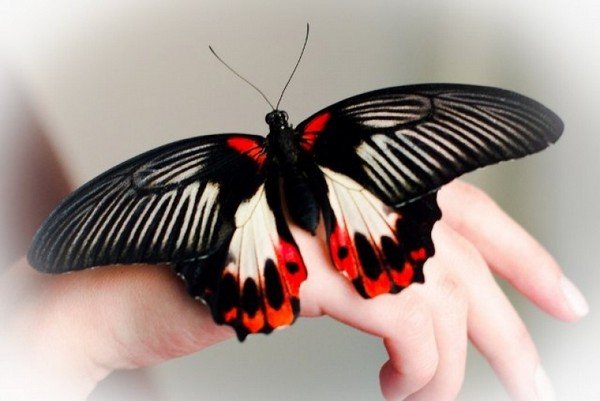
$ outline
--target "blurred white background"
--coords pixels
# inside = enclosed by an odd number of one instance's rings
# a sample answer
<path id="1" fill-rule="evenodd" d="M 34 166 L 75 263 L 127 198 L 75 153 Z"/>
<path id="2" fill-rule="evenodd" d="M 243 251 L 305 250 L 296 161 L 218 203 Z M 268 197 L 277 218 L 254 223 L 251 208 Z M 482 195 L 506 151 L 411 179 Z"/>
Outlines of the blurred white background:
<path id="1" fill-rule="evenodd" d="M 65 1 L 0 0 L 0 62 L 27 94 L 41 127 L 48 133 L 75 186 L 125 159 L 166 142 L 203 133 L 234 132 L 266 133 L 264 115 L 269 111 L 262 99 L 218 63 L 207 49 L 211 43 L 226 60 L 276 100 L 300 49 L 306 22 L 311 22 L 311 36 L 303 62 L 281 105 L 295 124 L 318 109 L 347 96 L 382 87 L 423 82 L 459 82 L 490 85 L 518 91 L 544 103 L 563 118 L 567 130 L 557 145 L 537 156 L 476 172 L 467 178 L 484 188 L 512 215 L 548 247 L 590 300 L 592 313 L 578 325 L 556 322 L 508 290 L 530 329 L 561 400 L 600 400 L 599 366 L 600 304 L 598 257 L 600 212 L 599 156 L 600 152 L 600 4 L 597 0 L 387 1 L 149 1 Z M 324 318 L 298 321 L 292 328 L 272 335 L 251 337 L 243 345 L 232 340 L 190 357 L 181 358 L 143 372 L 122 374 L 108 379 L 93 396 L 93 400 L 203 400 L 226 399 L 275 400 L 356 400 L 379 399 L 378 370 L 386 358 L 380 341 Z M 460 400 L 502 400 L 507 398 L 490 368 L 474 350 L 470 350 L 467 376 Z M 4 181 L 14 181 L 15 165 L 6 165 L 19 141 L 19 103 L 0 92 L 0 152 Z M 29 155 L 20 155 L 19 163 L 27 163 Z M 10 87 L 0 79 L 0 90 Z"/>

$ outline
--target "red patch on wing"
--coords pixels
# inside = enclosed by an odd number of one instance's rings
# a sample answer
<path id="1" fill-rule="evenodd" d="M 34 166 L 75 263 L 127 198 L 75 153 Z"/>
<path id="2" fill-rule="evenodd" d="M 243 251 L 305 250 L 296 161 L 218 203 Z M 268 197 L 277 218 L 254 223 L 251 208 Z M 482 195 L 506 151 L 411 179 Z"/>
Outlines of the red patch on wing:
<path id="1" fill-rule="evenodd" d="M 287 326 L 292 324 L 295 318 L 290 301 L 286 299 L 280 308 L 276 309 L 272 307 L 266 302 L 266 308 L 267 320 L 270 327 L 275 328 L 283 326 Z"/>
<path id="2" fill-rule="evenodd" d="M 264 164 L 266 157 L 263 146 L 255 140 L 251 138 L 243 137 L 238 137 L 234 136 L 227 139 L 227 144 L 232 148 L 241 154 L 245 154 L 253 159 L 258 164 L 261 166 Z"/>
<path id="3" fill-rule="evenodd" d="M 302 257 L 296 245 L 280 239 L 279 247 L 275 250 L 278 258 L 277 264 L 280 274 L 287 285 L 287 289 L 292 297 L 298 297 L 301 283 L 307 278 L 307 272 Z"/>
<path id="4" fill-rule="evenodd" d="M 265 325 L 265 320 L 263 312 L 259 309 L 254 315 L 250 315 L 248 312 L 242 311 L 242 323 L 249 333 L 256 333 L 261 332 Z"/>
<path id="5" fill-rule="evenodd" d="M 391 292 L 392 287 L 392 283 L 385 269 L 382 269 L 380 274 L 375 278 L 371 278 L 365 273 L 364 268 L 360 262 L 356 248 L 348 232 L 336 224 L 334 229 L 330 236 L 329 241 L 330 252 L 334 266 L 352 281 L 359 280 L 362 284 L 362 288 L 366 296 L 370 298 L 382 294 Z M 383 264 L 383 260 L 378 262 Z"/>
<path id="6" fill-rule="evenodd" d="M 426 260 L 428 256 L 425 248 L 421 247 L 420 249 L 414 250 L 410 252 L 410 256 L 413 260 L 418 261 L 424 261 Z"/>
<path id="7" fill-rule="evenodd" d="M 363 277 L 363 284 L 366 294 L 370 298 L 383 294 L 391 292 L 392 287 L 392 283 L 388 275 L 385 270 L 374 280 L 369 278 L 365 274 Z"/>
<path id="8" fill-rule="evenodd" d="M 310 151 L 314 145 L 314 141 L 315 142 L 320 132 L 322 132 L 325 126 L 329 120 L 332 115 L 328 112 L 323 112 L 312 119 L 307 123 L 303 131 L 302 138 L 300 144 L 305 151 Z"/>
<path id="9" fill-rule="evenodd" d="M 330 252 L 335 266 L 347 276 L 351 280 L 358 278 L 358 260 L 356 255 L 356 251 L 354 247 L 348 232 L 336 224 L 334 229 L 329 238 Z"/>
<path id="10" fill-rule="evenodd" d="M 390 270 L 392 278 L 395 284 L 400 287 L 404 288 L 411 284 L 414 274 L 414 270 L 413 265 L 409 262 L 405 262 L 404 266 L 402 271 Z"/>
<path id="11" fill-rule="evenodd" d="M 304 130 L 305 134 L 307 132 L 317 132 L 322 131 L 325 125 L 328 121 L 330 119 L 331 115 L 329 112 L 325 112 L 318 115 L 308 122 Z"/>
<path id="12" fill-rule="evenodd" d="M 404 253 L 401 260 L 395 261 L 396 265 L 392 265 L 382 247 L 369 241 L 371 248 L 376 252 L 378 265 L 381 269 L 379 274 L 374 278 L 369 276 L 360 261 L 356 247 L 348 231 L 336 224 L 329 238 L 329 244 L 330 252 L 334 266 L 353 282 L 361 294 L 368 298 L 387 293 L 395 293 L 407 287 L 417 279 L 416 271 L 422 268 L 423 264 L 430 256 L 424 246 Z"/>
<path id="13" fill-rule="evenodd" d="M 264 308 L 265 319 L 262 322 L 265 327 L 274 328 L 291 325 L 294 321 L 298 312 L 297 307 L 298 303 L 300 286 L 307 276 L 306 268 L 297 246 L 282 239 L 281 238 L 279 244 L 275 251 L 277 259 L 276 263 L 278 275 L 269 279 L 273 280 L 276 279 L 280 282 L 282 291 L 282 301 L 280 305 L 272 306 L 267 296 L 263 294 L 262 304 Z M 255 332 L 255 327 L 246 325 L 259 323 L 250 319 L 244 319 L 243 324 L 247 327 L 250 332 Z M 268 287 L 271 283 L 267 280 L 265 284 Z M 264 327 L 259 330 L 264 331 Z"/>
<path id="14" fill-rule="evenodd" d="M 238 314 L 238 308 L 234 306 L 226 312 L 224 313 L 223 318 L 224 322 L 229 323 L 233 321 L 237 318 Z"/>

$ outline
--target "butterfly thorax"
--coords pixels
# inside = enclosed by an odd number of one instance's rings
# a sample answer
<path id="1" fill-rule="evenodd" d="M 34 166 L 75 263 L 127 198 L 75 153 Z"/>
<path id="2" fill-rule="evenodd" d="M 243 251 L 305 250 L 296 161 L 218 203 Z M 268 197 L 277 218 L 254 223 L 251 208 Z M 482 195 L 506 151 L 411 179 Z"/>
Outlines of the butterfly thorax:
<path id="1" fill-rule="evenodd" d="M 289 122 L 287 112 L 279 110 L 274 110 L 266 115 L 265 119 L 270 128 L 267 137 L 267 144 L 270 161 L 277 170 L 282 179 L 284 200 L 292 221 L 304 229 L 314 233 L 318 224 L 320 209 L 312 189 L 308 174 L 307 168 L 311 161 L 301 153 L 297 133 Z"/>
<path id="2" fill-rule="evenodd" d="M 269 127 L 269 133 L 267 136 L 267 145 L 269 154 L 274 162 L 282 172 L 288 170 L 293 170 L 297 169 L 298 153 L 298 147 L 294 129 L 288 121 L 288 116 L 285 111 L 275 110 L 266 115 L 265 119 Z"/>

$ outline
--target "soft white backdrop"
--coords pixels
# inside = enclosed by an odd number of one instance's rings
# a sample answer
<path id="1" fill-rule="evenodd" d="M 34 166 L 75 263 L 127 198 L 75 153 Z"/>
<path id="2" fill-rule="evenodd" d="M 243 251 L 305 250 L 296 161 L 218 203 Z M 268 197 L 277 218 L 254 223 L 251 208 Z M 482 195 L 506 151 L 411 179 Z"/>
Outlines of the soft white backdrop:
<path id="1" fill-rule="evenodd" d="M 0 1 L 0 57 L 23 83 L 45 129 L 49 132 L 73 182 L 78 185 L 120 161 L 165 142 L 203 133 L 236 132 L 266 133 L 266 104 L 211 56 L 207 46 L 212 43 L 221 55 L 269 95 L 276 100 L 300 49 L 306 22 L 311 22 L 311 38 L 303 62 L 282 103 L 294 123 L 338 99 L 380 87 L 421 82 L 460 82 L 491 85 L 519 91 L 545 103 L 564 119 L 567 131 L 557 145 L 538 156 L 473 173 L 468 179 L 479 184 L 553 252 L 568 274 L 590 299 L 592 313 L 577 326 L 556 322 L 533 308 L 512 292 L 511 296 L 529 326 L 561 400 L 600 400 L 598 375 L 600 319 L 595 312 L 600 305 L 598 257 L 600 189 L 599 185 L 600 123 L 600 4 L 597 0 L 399 1 L 172 1 Z M 201 400 L 224 399 L 356 400 L 379 399 L 378 370 L 386 358 L 380 341 L 324 318 L 298 321 L 293 327 L 270 336 L 251 337 L 242 345 L 232 340 L 193 356 L 175 360 L 141 373 L 108 378 L 93 399 Z M 503 400 L 506 396 L 483 359 L 470 351 L 467 376 L 460 400 Z M 4 125 L 0 134 L 10 138 L 9 125 Z"/>

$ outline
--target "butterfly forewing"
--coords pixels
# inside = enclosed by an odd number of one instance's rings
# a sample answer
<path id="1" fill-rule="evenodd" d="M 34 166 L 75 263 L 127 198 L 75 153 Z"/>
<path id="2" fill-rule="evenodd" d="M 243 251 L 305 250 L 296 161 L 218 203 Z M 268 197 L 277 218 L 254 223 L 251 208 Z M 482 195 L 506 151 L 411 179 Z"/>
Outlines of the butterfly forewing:
<path id="1" fill-rule="evenodd" d="M 541 150 L 557 140 L 562 132 L 563 124 L 555 114 L 537 102 L 518 94 L 501 89 L 457 84 L 426 84 L 383 89 L 344 100 L 317 113 L 298 126 L 301 147 L 313 155 L 317 163 L 354 179 L 389 205 L 399 206 L 426 194 L 457 177 L 479 167 L 524 156 Z"/>
<path id="2" fill-rule="evenodd" d="M 253 194 L 264 179 L 258 163 L 229 144 L 235 137 L 254 142 L 256 147 L 262 146 L 263 138 L 238 135 L 219 135 L 194 138 L 174 143 L 143 154 L 112 169 L 86 184 L 66 198 L 52 213 L 36 234 L 28 256 L 32 265 L 42 271 L 59 272 L 115 263 L 149 263 L 172 262 L 208 253 L 233 231 L 233 214 L 241 202 Z"/>

